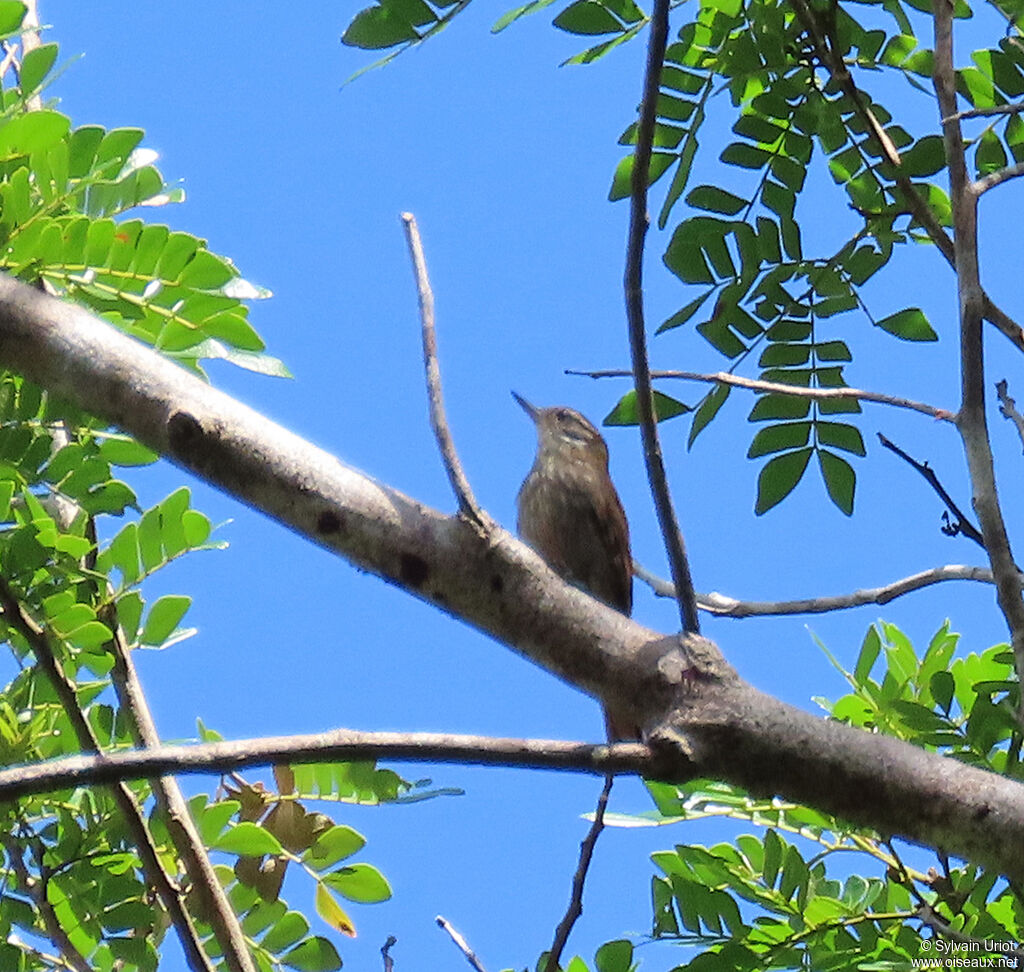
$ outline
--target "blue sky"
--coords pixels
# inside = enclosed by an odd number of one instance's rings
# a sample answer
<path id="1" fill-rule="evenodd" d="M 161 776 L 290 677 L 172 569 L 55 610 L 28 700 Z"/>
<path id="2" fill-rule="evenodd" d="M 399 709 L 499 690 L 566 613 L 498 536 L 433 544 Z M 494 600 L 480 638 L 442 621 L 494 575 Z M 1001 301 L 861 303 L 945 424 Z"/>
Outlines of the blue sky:
<path id="1" fill-rule="evenodd" d="M 454 507 L 426 419 L 415 292 L 398 214 L 411 209 L 419 220 L 436 296 L 442 371 L 452 431 L 477 496 L 502 523 L 514 524 L 514 496 L 534 454 L 533 431 L 508 394 L 512 387 L 539 404 L 569 403 L 599 421 L 626 386 L 563 376 L 563 368 L 623 367 L 628 362 L 621 285 L 627 209 L 606 201 L 611 174 L 624 149 L 616 144 L 639 100 L 642 45 L 634 42 L 592 67 L 557 68 L 583 45 L 540 14 L 493 38 L 488 29 L 505 7 L 475 3 L 433 42 L 342 88 L 373 56 L 342 47 L 338 37 L 361 4 L 306 3 L 290 19 L 272 5 L 48 1 L 41 11 L 66 60 L 80 54 L 51 91 L 75 123 L 144 127 L 166 177 L 187 190 L 185 204 L 146 215 L 198 234 L 276 296 L 253 307 L 252 322 L 296 377 L 284 382 L 214 365 L 215 383 L 360 469 L 442 510 Z M 478 633 L 367 576 L 170 467 L 144 472 L 138 492 L 150 504 L 186 481 L 231 547 L 171 566 L 147 591 L 191 593 L 197 638 L 138 660 L 161 732 L 167 740 L 194 737 L 196 717 L 231 738 L 341 727 L 445 731 L 597 740 L 602 734 L 598 705 Z M 351 909 L 360 937 L 339 945 L 348 968 L 379 968 L 379 947 L 393 933 L 396 968 L 459 968 L 462 960 L 432 919 L 442 913 L 465 935 L 490 970 L 533 964 L 561 914 L 598 780 L 528 772 L 406 766 L 405 775 L 465 789 L 465 796 L 398 808 L 326 808 L 368 836 L 362 858 L 380 867 L 395 888 L 389 904 Z M 735 393 L 721 419 L 687 453 L 685 419 L 664 425 L 665 450 L 697 587 L 749 599 L 804 597 L 874 586 L 941 563 L 981 563 L 980 550 L 938 532 L 940 507 L 919 477 L 874 443 L 877 429 L 933 465 L 964 508 L 970 508 L 960 445 L 952 428 L 916 415 L 868 408 L 860 421 L 870 456 L 858 464 L 857 511 L 849 520 L 832 506 L 812 473 L 789 501 L 759 519 L 752 514 L 757 466 L 746 460 L 748 399 Z M 912 304 L 928 309 L 941 342 L 910 347 L 861 324 L 845 335 L 858 352 L 849 383 L 957 407 L 954 279 L 933 251 L 924 246 L 906 255 L 902 274 L 872 287 L 878 317 Z M 830 617 L 703 622 L 741 673 L 759 687 L 809 709 L 814 695 L 837 697 L 846 687 L 810 638 L 812 631 L 848 663 L 878 611 L 867 608 Z M 649 928 L 650 851 L 680 843 L 724 840 L 728 827 L 606 832 L 600 845 L 581 923 L 569 947 L 590 959 L 601 941 Z M 968 584 L 932 588 L 883 610 L 922 646 L 947 616 L 975 651 L 1003 638 L 990 587 Z M 610 429 L 611 466 L 629 514 L 637 559 L 666 573 L 634 429 Z M 688 327 L 653 341 L 654 366 L 715 371 L 725 363 Z M 691 298 L 659 263 L 666 239 L 654 232 L 647 266 L 649 321 L 658 322 Z M 805 225 L 805 248 L 828 252 L 847 210 L 825 175 L 814 184 L 815 209 L 829 216 Z M 638 586 L 635 614 L 663 631 L 675 627 L 675 608 Z M 985 200 L 986 254 L 997 256 L 1007 214 Z M 1019 455 L 1008 424 L 993 429 L 1009 481 L 1019 475 Z M 612 808 L 626 812 L 650 808 L 639 783 L 618 784 Z M 1016 361 L 996 335 L 989 342 L 995 377 L 1010 376 Z M 645 968 L 669 967 L 681 953 L 647 946 Z M 994 270 L 987 280 L 999 300 L 1013 284 Z M 285 894 L 308 904 L 308 886 L 293 881 Z M 695 402 L 700 391 L 675 387 L 678 397 Z"/>

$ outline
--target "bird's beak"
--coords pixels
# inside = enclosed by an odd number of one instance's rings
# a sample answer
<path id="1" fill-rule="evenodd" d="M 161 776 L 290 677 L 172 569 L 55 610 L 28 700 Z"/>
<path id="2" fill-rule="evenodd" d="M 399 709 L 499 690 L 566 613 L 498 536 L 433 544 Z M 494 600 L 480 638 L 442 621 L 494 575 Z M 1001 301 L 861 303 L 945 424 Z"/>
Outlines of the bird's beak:
<path id="1" fill-rule="evenodd" d="M 538 408 L 514 391 L 510 392 L 516 401 L 536 424 L 540 411 Z"/>

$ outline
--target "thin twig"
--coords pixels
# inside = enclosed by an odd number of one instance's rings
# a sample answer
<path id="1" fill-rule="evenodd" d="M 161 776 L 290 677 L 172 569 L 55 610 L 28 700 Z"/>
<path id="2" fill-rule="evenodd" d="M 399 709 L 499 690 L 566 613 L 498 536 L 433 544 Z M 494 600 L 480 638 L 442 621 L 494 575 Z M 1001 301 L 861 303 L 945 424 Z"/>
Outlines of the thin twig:
<path id="1" fill-rule="evenodd" d="M 1015 406 L 1015 399 L 1008 394 L 1008 382 L 1004 379 L 996 383 L 997 396 L 1000 402 L 1000 412 L 1004 417 L 1013 422 L 1023 443 L 1024 443 L 1024 418 Z"/>
<path id="2" fill-rule="evenodd" d="M 961 534 L 984 548 L 985 546 L 981 531 L 970 521 L 944 488 L 933 469 L 927 463 L 916 460 L 881 433 L 878 433 L 878 438 L 883 446 L 904 460 L 923 476 L 944 503 L 957 522 L 942 531 L 951 536 Z"/>
<path id="3" fill-rule="evenodd" d="M 384 972 L 393 972 L 394 966 L 394 961 L 390 954 L 390 950 L 397 942 L 397 938 L 393 935 L 389 935 L 381 950 L 384 966 Z"/>
<path id="4" fill-rule="evenodd" d="M 985 409 L 985 376 L 982 320 L 985 308 L 978 256 L 977 197 L 971 190 L 960 122 L 951 117 L 957 112 L 956 75 L 953 58 L 953 0 L 935 0 L 932 5 L 934 29 L 933 85 L 943 121 L 943 137 L 950 182 L 950 199 L 954 226 L 955 264 L 959 300 L 961 400 L 957 423 L 963 441 L 972 490 L 973 507 L 979 521 L 996 584 L 997 602 L 1008 626 L 1018 673 L 1024 672 L 1024 602 L 1021 597 L 1021 578 L 1013 557 L 997 492 L 993 459 Z M 1019 701 L 1019 716 L 1024 719 L 1024 694 Z"/>
<path id="5" fill-rule="evenodd" d="M 435 919 L 439 927 L 446 931 L 455 945 L 462 953 L 471 966 L 478 972 L 486 972 L 485 968 L 476 955 L 463 936 L 453 927 L 449 921 L 439 914 Z"/>
<path id="6" fill-rule="evenodd" d="M 979 108 L 972 108 L 956 112 L 952 115 L 945 117 L 940 121 L 944 124 L 948 121 L 959 121 L 972 118 L 999 115 L 1018 114 L 1024 112 L 1024 101 L 1012 104 Z"/>
<path id="7" fill-rule="evenodd" d="M 414 214 L 406 212 L 401 214 L 416 280 L 420 313 L 424 364 L 429 404 L 430 421 L 446 473 L 459 505 L 460 512 L 483 528 L 487 528 L 489 520 L 478 504 L 460 462 L 448 424 L 445 411 L 438 358 L 434 314 L 434 298 L 429 279 L 420 235 Z"/>
<path id="8" fill-rule="evenodd" d="M 1024 175 L 1024 163 L 1019 162 L 988 174 L 974 181 L 968 189 L 977 198 L 987 191 L 1007 181 Z"/>
<path id="9" fill-rule="evenodd" d="M 549 952 L 544 972 L 555 972 L 559 967 L 562 953 L 575 923 L 582 914 L 582 899 L 587 875 L 596 843 L 604 827 L 604 817 L 614 780 L 614 776 L 607 776 L 597 804 L 593 821 L 581 845 L 577 868 L 573 878 L 570 903 L 556 930 L 552 946 Z"/>
<path id="10" fill-rule="evenodd" d="M 685 631 L 698 634 L 699 626 L 692 580 L 683 537 L 672 503 L 661 451 L 655 416 L 652 385 L 646 346 L 642 278 L 644 244 L 649 222 L 647 200 L 651 157 L 661 73 L 667 40 L 669 0 L 654 0 L 642 100 L 638 123 L 631 186 L 629 227 L 624 284 L 632 368 L 641 436 L 648 478 L 675 586 L 682 625 Z"/>
<path id="11" fill-rule="evenodd" d="M 939 420 L 952 422 L 956 416 L 950 411 L 924 403 L 901 397 L 849 387 L 827 388 L 804 387 L 777 382 L 746 378 L 725 372 L 703 373 L 675 370 L 656 370 L 651 372 L 651 379 L 676 379 L 732 386 L 759 392 L 766 392 L 816 400 L 839 399 L 853 399 L 888 405 L 918 412 Z M 610 377 L 632 377 L 632 372 L 622 369 L 607 369 L 594 371 L 566 370 L 565 374 L 596 379 Z"/>
<path id="12" fill-rule="evenodd" d="M 132 791 L 122 782 L 116 782 L 112 789 L 112 794 L 122 813 L 140 855 L 146 877 L 153 882 L 155 890 L 176 928 L 189 929 L 189 933 L 181 935 L 180 939 L 190 968 L 197 972 L 212 972 L 213 967 L 201 946 L 190 915 L 184 905 L 182 892 L 174 884 L 163 868 L 158 851 L 140 807 Z M 45 632 L 27 614 L 4 578 L 0 577 L 0 602 L 7 625 L 21 634 L 33 652 L 37 663 L 50 682 L 72 726 L 81 749 L 102 762 L 106 758 L 90 725 L 79 705 L 75 686 L 66 676 Z M 231 972 L 250 972 L 251 966 L 233 965 L 227 955 Z"/>
<path id="13" fill-rule="evenodd" d="M 678 776 L 643 743 L 594 744 L 560 740 L 507 738 L 420 732 L 369 732 L 342 729 L 321 733 L 256 738 L 191 745 L 162 745 L 142 750 L 70 756 L 0 770 L 0 801 L 9 801 L 34 793 L 144 778 L 167 773 L 184 774 L 222 773 L 253 766 L 367 761 L 381 759 L 543 769 L 599 775 L 630 774 L 652 777 Z"/>
<path id="14" fill-rule="evenodd" d="M 872 604 L 883 605 L 903 595 L 941 582 L 959 580 L 993 583 L 993 576 L 990 568 L 970 566 L 949 565 L 926 570 L 883 586 L 856 590 L 848 594 L 779 601 L 759 601 L 741 600 L 715 592 L 697 595 L 697 602 L 700 609 L 717 616 L 738 619 L 749 617 L 825 613 Z M 656 596 L 675 598 L 675 594 L 671 582 L 648 571 L 634 562 L 634 575 L 648 585 Z"/>

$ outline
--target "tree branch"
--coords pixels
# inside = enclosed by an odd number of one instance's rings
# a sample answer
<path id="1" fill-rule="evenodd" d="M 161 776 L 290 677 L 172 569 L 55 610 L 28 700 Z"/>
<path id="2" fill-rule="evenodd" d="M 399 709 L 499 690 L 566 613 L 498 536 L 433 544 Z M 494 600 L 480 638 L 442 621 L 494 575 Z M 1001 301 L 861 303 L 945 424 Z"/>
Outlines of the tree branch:
<path id="1" fill-rule="evenodd" d="M 248 767 L 268 765 L 371 761 L 380 759 L 542 769 L 607 775 L 614 774 L 658 775 L 673 769 L 642 743 L 591 744 L 556 740 L 537 740 L 419 732 L 368 732 L 340 729 L 326 732 L 187 745 L 162 744 L 144 749 L 66 757 L 0 770 L 0 800 L 6 801 L 65 788 L 91 786 L 148 777 L 161 774 L 222 774 Z"/>
<path id="2" fill-rule="evenodd" d="M 831 388 L 805 387 L 776 382 L 748 378 L 724 372 L 704 373 L 674 370 L 657 370 L 650 373 L 652 379 L 677 379 L 738 387 L 757 392 L 766 392 L 816 400 L 841 399 L 853 399 L 888 405 L 919 412 L 939 420 L 953 422 L 954 414 L 945 409 L 897 396 L 847 387 Z M 633 373 L 620 369 L 610 369 L 593 371 L 567 370 L 564 374 L 598 379 L 609 377 L 631 377 Z"/>
<path id="3" fill-rule="evenodd" d="M 658 634 L 564 583 L 534 552 L 499 527 L 487 538 L 460 518 L 447 517 L 354 470 L 80 309 L 0 275 L 0 353 L 3 363 L 54 394 L 130 432 L 144 444 L 353 563 L 481 629 L 568 682 L 604 700 L 648 730 L 659 777 L 682 779 L 698 774 L 814 806 L 855 823 L 976 861 L 1018 879 L 1024 878 L 1024 785 L 892 739 L 824 720 L 759 693 L 735 674 L 711 643 L 699 637 Z M 151 764 L 145 775 L 169 771 Z"/>
<path id="4" fill-rule="evenodd" d="M 691 574 L 683 537 L 672 502 L 659 441 L 646 343 L 642 281 L 644 245 L 649 222 L 647 200 L 660 80 L 667 40 L 669 0 L 654 0 L 651 22 L 642 100 L 640 108 L 631 178 L 630 214 L 624 283 L 629 342 L 639 424 L 648 479 L 674 582 L 683 630 L 693 633 L 700 632 Z"/>
<path id="5" fill-rule="evenodd" d="M 1024 163 L 1019 162 L 988 174 L 974 181 L 969 188 L 970 193 L 976 198 L 988 191 L 1007 181 L 1024 175 Z"/>
<path id="6" fill-rule="evenodd" d="M 985 381 L 982 320 L 985 304 L 978 261 L 977 232 L 977 196 L 971 192 L 960 122 L 953 117 L 957 110 L 956 80 L 953 59 L 952 0 L 936 0 L 933 4 L 934 36 L 933 83 L 941 115 L 946 158 L 950 176 L 950 195 L 954 226 L 955 266 L 958 283 L 962 404 L 956 421 L 963 441 L 973 492 L 973 506 L 979 521 L 996 584 L 997 601 L 1008 626 L 1018 673 L 1024 673 L 1024 602 L 1021 597 L 1021 578 L 1013 558 L 997 493 L 993 461 L 985 411 Z M 1024 697 L 1020 698 L 1020 714 L 1024 718 Z"/>
<path id="7" fill-rule="evenodd" d="M 953 115 L 941 118 L 943 125 L 948 121 L 959 121 L 972 118 L 999 115 L 1019 114 L 1024 112 L 1024 101 L 1018 103 L 980 108 L 972 108 L 955 112 Z"/>
<path id="8" fill-rule="evenodd" d="M 406 212 L 401 215 L 416 279 L 421 320 L 422 345 L 429 406 L 430 421 L 446 473 L 459 505 L 460 512 L 485 529 L 491 521 L 478 505 L 460 461 L 449 428 L 445 411 L 438 358 L 434 314 L 434 299 L 429 280 L 421 238 L 414 214 Z"/>
<path id="9" fill-rule="evenodd" d="M 741 600 L 715 592 L 696 595 L 699 608 L 718 616 L 734 618 L 824 613 L 871 604 L 883 605 L 903 595 L 940 582 L 955 580 L 965 580 L 993 583 L 992 571 L 988 568 L 952 565 L 933 568 L 879 587 L 856 590 L 848 594 L 782 601 L 757 601 Z M 634 562 L 634 575 L 649 585 L 656 596 L 674 597 L 674 591 L 670 582 L 653 574 Z"/>

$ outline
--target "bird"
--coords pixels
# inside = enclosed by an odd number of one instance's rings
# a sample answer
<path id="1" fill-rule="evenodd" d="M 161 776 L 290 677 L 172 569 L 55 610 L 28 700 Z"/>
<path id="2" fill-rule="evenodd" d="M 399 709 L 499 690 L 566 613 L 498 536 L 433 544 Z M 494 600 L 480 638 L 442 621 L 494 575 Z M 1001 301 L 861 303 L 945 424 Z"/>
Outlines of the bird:
<path id="1" fill-rule="evenodd" d="M 563 406 L 538 408 L 514 391 L 511 395 L 535 423 L 538 443 L 534 462 L 517 496 L 517 529 L 519 536 L 543 558 L 548 565 L 566 581 L 627 616 L 631 614 L 633 600 L 632 565 L 628 524 L 622 504 L 609 473 L 607 443 L 594 425 L 575 409 Z M 604 708 L 609 740 L 640 739 L 639 729 Z"/>

